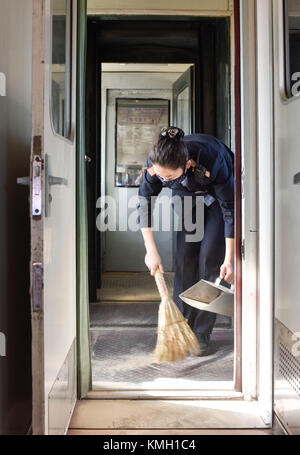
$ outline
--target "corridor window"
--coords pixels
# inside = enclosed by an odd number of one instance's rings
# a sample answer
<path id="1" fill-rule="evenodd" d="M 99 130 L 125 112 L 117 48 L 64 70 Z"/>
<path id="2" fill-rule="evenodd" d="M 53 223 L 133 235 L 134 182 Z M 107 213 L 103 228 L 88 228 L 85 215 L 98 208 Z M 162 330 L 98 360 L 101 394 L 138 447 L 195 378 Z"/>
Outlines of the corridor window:
<path id="1" fill-rule="evenodd" d="M 54 132 L 69 139 L 71 126 L 71 57 L 72 47 L 71 4 L 71 0 L 52 0 L 52 66 L 51 89 L 51 100 L 52 120 Z"/>
<path id="2" fill-rule="evenodd" d="M 139 186 L 143 177 L 147 155 L 156 140 L 161 129 L 165 126 L 169 125 L 169 101 L 162 99 L 116 99 L 116 155 L 115 178 L 115 186 L 124 187 L 135 187 Z"/>
<path id="3" fill-rule="evenodd" d="M 285 76 L 286 94 L 288 98 L 300 96 L 300 4 L 299 0 L 284 0 L 285 22 L 285 68 L 286 72 Z"/>

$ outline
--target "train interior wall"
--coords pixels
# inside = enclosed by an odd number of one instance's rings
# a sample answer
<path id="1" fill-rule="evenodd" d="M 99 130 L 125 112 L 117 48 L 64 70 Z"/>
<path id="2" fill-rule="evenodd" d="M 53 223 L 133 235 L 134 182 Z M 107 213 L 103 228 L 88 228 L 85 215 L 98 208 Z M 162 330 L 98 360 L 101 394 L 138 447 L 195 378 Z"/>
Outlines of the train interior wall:
<path id="1" fill-rule="evenodd" d="M 0 330 L 1 334 L 0 373 L 0 434 L 26 434 L 30 428 L 32 399 L 31 388 L 31 337 L 29 281 L 30 235 L 29 216 L 28 187 L 17 185 L 17 178 L 29 175 L 31 132 L 31 66 L 32 44 L 32 0 L 2 0 L 0 19 L 0 59 L 1 85 L 0 108 L 0 142 L 1 146 L 0 161 L 0 215 L 1 219 L 0 228 Z"/>

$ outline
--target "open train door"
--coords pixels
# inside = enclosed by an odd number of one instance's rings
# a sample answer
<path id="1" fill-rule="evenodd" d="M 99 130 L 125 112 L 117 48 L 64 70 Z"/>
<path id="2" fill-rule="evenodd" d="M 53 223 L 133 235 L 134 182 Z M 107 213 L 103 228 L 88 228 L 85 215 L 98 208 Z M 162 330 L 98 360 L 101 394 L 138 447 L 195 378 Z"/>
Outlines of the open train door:
<path id="1" fill-rule="evenodd" d="M 76 34 L 77 2 L 69 0 L 33 0 L 33 32 L 32 103 L 32 131 L 30 187 L 31 251 L 30 271 L 31 276 L 32 360 L 32 377 L 33 409 L 32 434 L 63 434 L 67 429 L 76 399 L 76 201 L 76 153 L 75 130 L 76 107 Z"/>
<path id="2" fill-rule="evenodd" d="M 186 135 L 194 133 L 195 113 L 195 96 L 194 89 L 195 85 L 194 80 L 195 74 L 195 70 L 194 66 L 190 66 L 173 84 L 173 125 L 182 128 Z"/>

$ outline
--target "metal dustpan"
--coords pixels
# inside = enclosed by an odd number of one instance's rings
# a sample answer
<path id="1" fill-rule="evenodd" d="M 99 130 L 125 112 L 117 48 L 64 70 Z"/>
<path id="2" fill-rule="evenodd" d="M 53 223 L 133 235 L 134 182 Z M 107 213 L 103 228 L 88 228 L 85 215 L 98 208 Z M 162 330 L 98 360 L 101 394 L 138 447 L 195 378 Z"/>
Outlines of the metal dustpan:
<path id="1" fill-rule="evenodd" d="M 218 278 L 214 284 L 203 279 L 179 295 L 180 298 L 186 303 L 196 308 L 207 311 L 232 317 L 234 314 L 234 287 L 220 278 Z"/>

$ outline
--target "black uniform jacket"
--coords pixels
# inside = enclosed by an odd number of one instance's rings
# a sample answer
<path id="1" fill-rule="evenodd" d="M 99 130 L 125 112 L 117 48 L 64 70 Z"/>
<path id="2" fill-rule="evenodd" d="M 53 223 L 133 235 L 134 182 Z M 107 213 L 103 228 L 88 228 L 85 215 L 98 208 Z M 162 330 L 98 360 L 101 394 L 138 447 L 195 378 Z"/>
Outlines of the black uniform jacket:
<path id="1" fill-rule="evenodd" d="M 234 238 L 234 154 L 223 142 L 212 136 L 205 134 L 194 134 L 183 137 L 188 150 L 189 158 L 194 160 L 197 164 L 194 173 L 191 166 L 187 172 L 187 177 L 183 184 L 174 184 L 162 183 L 160 179 L 151 171 L 151 163 L 148 156 L 147 159 L 147 169 L 139 189 L 139 202 L 138 206 L 140 227 L 148 227 L 152 226 L 152 222 L 153 202 L 151 205 L 151 197 L 159 194 L 163 187 L 169 187 L 173 189 L 173 194 L 178 194 L 183 196 L 190 195 L 194 195 L 209 194 L 218 200 L 222 211 L 224 222 L 224 237 L 229 238 Z M 205 170 L 210 171 L 210 177 L 205 176 Z"/>

